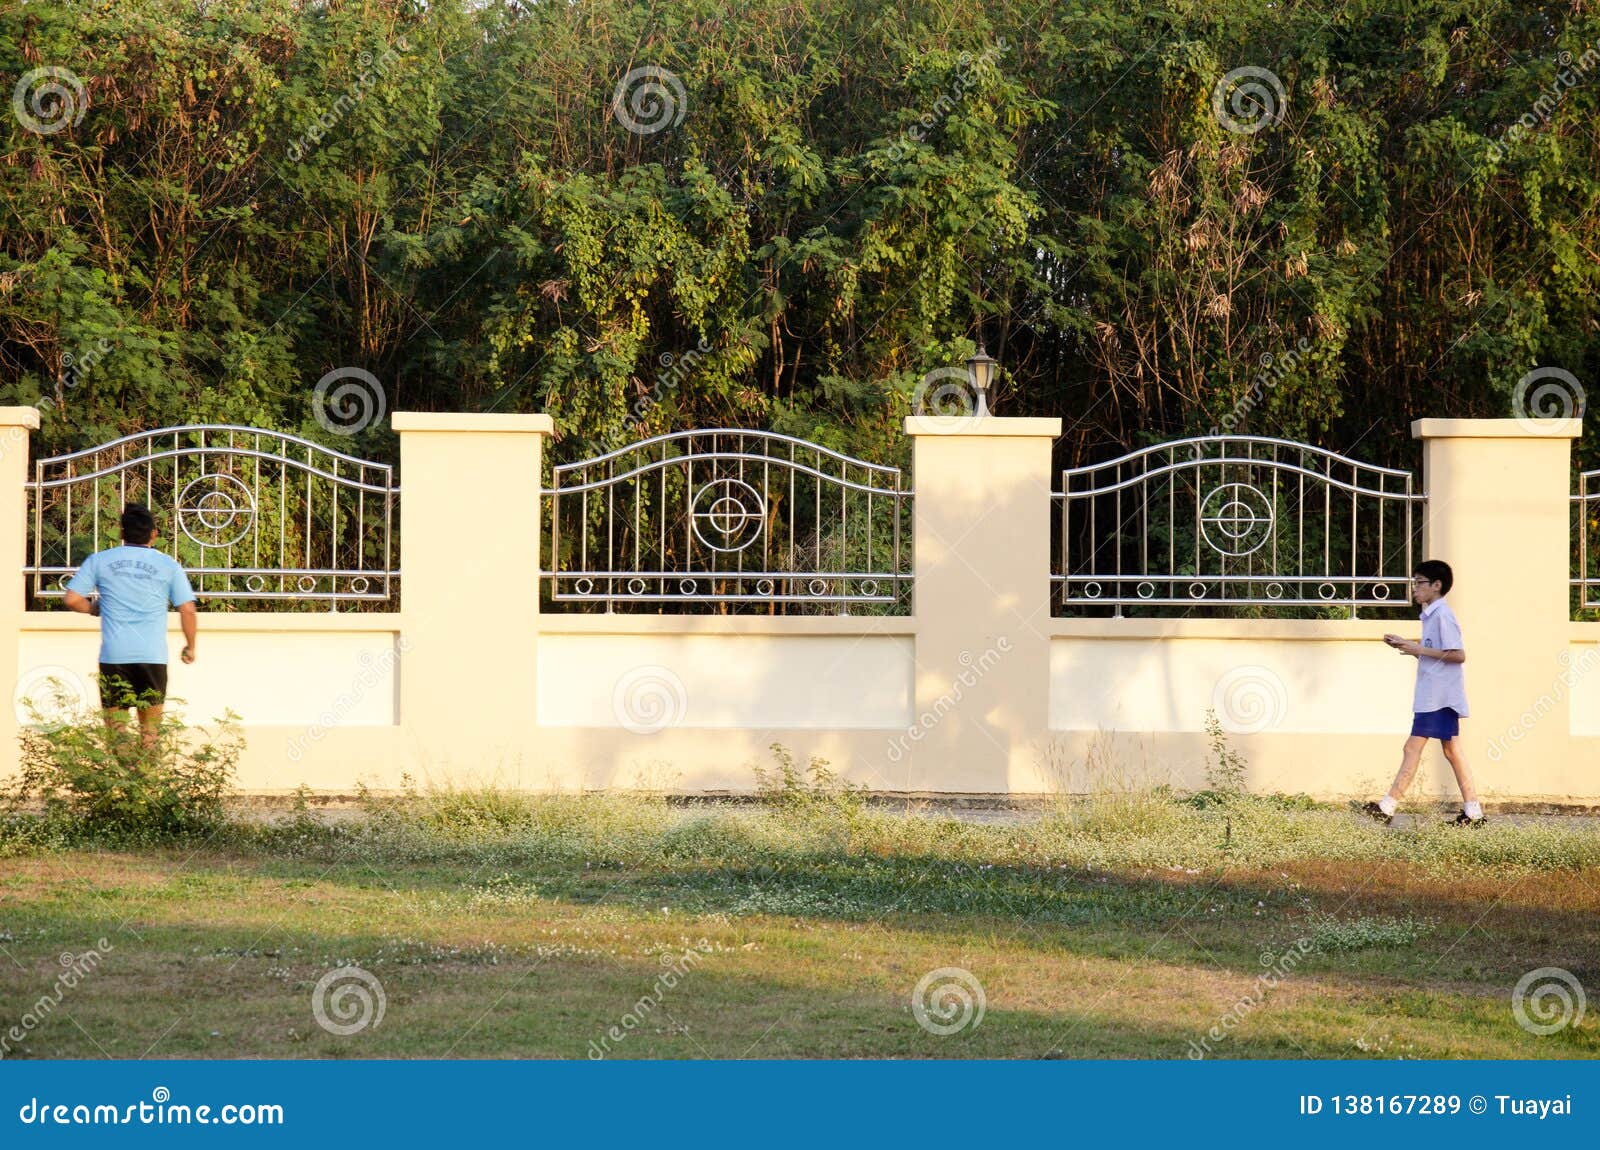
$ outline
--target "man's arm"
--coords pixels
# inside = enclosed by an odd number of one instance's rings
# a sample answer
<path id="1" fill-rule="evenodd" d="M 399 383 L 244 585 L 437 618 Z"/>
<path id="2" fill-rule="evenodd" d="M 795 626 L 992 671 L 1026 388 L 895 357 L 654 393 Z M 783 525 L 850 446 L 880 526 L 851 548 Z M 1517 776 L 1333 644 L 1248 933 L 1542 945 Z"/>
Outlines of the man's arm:
<path id="1" fill-rule="evenodd" d="M 95 616 L 99 615 L 98 600 L 92 600 L 70 589 L 65 592 L 64 601 L 66 607 L 70 610 Z"/>
<path id="2" fill-rule="evenodd" d="M 198 613 L 195 601 L 191 600 L 178 607 L 181 623 L 185 639 L 185 646 L 180 656 L 185 664 L 193 663 L 196 656 L 197 624 Z"/>

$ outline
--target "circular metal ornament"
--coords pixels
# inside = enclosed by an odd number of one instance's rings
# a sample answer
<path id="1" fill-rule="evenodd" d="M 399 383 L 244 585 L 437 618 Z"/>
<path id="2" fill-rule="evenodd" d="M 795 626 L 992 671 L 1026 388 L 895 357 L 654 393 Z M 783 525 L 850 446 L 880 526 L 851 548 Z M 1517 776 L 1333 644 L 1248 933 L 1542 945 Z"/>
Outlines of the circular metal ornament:
<path id="1" fill-rule="evenodd" d="M 1283 593 L 1283 586 L 1277 582 L 1267 584 L 1266 591 L 1267 596 L 1272 599 L 1278 599 L 1282 597 Z"/>
<path id="2" fill-rule="evenodd" d="M 247 577 L 245 583 L 247 590 L 252 593 L 260 593 L 264 591 L 265 587 L 265 580 L 262 575 L 256 574 Z"/>
<path id="3" fill-rule="evenodd" d="M 1325 600 L 1332 600 L 1337 594 L 1337 588 L 1330 582 L 1325 582 L 1319 586 L 1318 592 L 1320 597 Z"/>
<path id="4" fill-rule="evenodd" d="M 1389 585 L 1382 583 L 1375 585 L 1373 593 L 1375 598 L 1382 600 L 1387 600 L 1391 593 Z"/>
<path id="5" fill-rule="evenodd" d="M 1246 556 L 1259 549 L 1270 537 L 1275 522 L 1275 513 L 1271 502 L 1264 493 L 1250 484 L 1237 482 L 1223 484 L 1211 490 L 1202 500 L 1200 506 L 1201 531 L 1208 545 L 1221 554 L 1232 556 Z"/>
<path id="6" fill-rule="evenodd" d="M 635 596 L 642 595 L 647 589 L 647 584 L 642 578 L 634 577 L 627 582 L 627 589 L 630 594 Z"/>
<path id="7" fill-rule="evenodd" d="M 819 578 L 817 579 L 812 579 L 808 585 L 808 589 L 813 596 L 821 596 L 825 594 L 827 590 L 827 584 L 825 580 Z"/>
<path id="8" fill-rule="evenodd" d="M 759 538 L 764 527 L 767 509 L 765 500 L 755 488 L 741 480 L 732 477 L 709 481 L 695 493 L 690 506 L 692 528 L 697 540 L 717 552 L 730 553 L 744 550 Z"/>
<path id="9" fill-rule="evenodd" d="M 177 516 L 180 529 L 190 538 L 203 547 L 225 547 L 233 545 L 247 536 L 254 523 L 256 511 L 254 498 L 249 488 L 235 477 L 224 473 L 213 473 L 200 476 L 188 483 L 180 492 L 177 502 Z"/>
<path id="10" fill-rule="evenodd" d="M 1144 581 L 1138 584 L 1136 588 L 1136 592 L 1141 599 L 1149 599 L 1153 597 L 1155 593 L 1155 588 L 1152 582 Z"/>
<path id="11" fill-rule="evenodd" d="M 369 581 L 364 577 L 355 577 L 351 583 L 351 591 L 356 594 L 365 594 L 369 588 Z"/>
<path id="12" fill-rule="evenodd" d="M 593 593 L 594 587 L 593 580 L 584 578 L 577 581 L 574 585 L 574 589 L 578 594 L 587 596 Z"/>
<path id="13" fill-rule="evenodd" d="M 305 575 L 300 577 L 297 583 L 297 587 L 300 592 L 308 595 L 316 590 L 316 578 L 310 575 Z"/>
<path id="14" fill-rule="evenodd" d="M 680 580 L 679 587 L 680 594 L 687 596 L 691 596 L 695 594 L 697 587 L 696 581 L 692 579 L 684 579 Z"/>
<path id="15" fill-rule="evenodd" d="M 1204 584 L 1199 582 L 1194 582 L 1190 584 L 1188 591 L 1191 598 L 1198 599 L 1203 598 L 1207 592 Z"/>
<path id="16" fill-rule="evenodd" d="M 771 596 L 774 592 L 774 584 L 772 580 L 768 579 L 760 579 L 756 585 L 757 593 L 763 596 Z"/>
<path id="17" fill-rule="evenodd" d="M 1085 585 L 1084 590 L 1085 596 L 1090 599 L 1098 599 L 1102 593 L 1102 586 L 1097 582 L 1090 582 Z"/>

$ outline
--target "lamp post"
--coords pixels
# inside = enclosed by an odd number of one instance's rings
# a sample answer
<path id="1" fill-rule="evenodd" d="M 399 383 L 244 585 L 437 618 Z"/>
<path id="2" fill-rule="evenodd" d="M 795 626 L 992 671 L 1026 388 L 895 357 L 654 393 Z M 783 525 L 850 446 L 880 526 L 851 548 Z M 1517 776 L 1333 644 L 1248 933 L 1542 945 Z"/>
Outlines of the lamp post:
<path id="1" fill-rule="evenodd" d="M 967 361 L 969 379 L 977 394 L 977 407 L 975 417 L 984 417 L 990 414 L 988 403 L 988 393 L 994 378 L 994 370 L 998 362 L 988 355 L 981 338 L 975 355 Z"/>

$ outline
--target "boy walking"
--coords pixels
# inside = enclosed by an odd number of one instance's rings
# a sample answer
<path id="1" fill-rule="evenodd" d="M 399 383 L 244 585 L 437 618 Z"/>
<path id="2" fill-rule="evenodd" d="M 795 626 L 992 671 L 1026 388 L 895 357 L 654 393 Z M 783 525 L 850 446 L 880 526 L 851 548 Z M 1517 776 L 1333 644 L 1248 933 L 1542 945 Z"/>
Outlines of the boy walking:
<path id="1" fill-rule="evenodd" d="M 1431 559 L 1418 564 L 1412 578 L 1412 597 L 1421 609 L 1422 639 L 1414 642 L 1392 633 L 1384 635 L 1384 643 L 1417 659 L 1413 728 L 1403 750 L 1402 764 L 1388 793 L 1376 802 L 1367 802 L 1362 811 L 1383 824 L 1390 823 L 1400 800 L 1413 779 L 1429 737 L 1438 739 L 1463 796 L 1463 811 L 1448 825 L 1482 827 L 1486 821 L 1459 744 L 1459 719 L 1468 716 L 1463 667 L 1465 656 L 1460 626 L 1445 598 L 1453 584 L 1453 573 L 1447 562 Z"/>
<path id="2" fill-rule="evenodd" d="M 130 708 L 136 709 L 146 745 L 156 740 L 166 692 L 168 663 L 167 614 L 169 604 L 179 610 L 185 642 L 181 657 L 185 664 L 194 662 L 197 627 L 196 597 L 180 564 L 154 548 L 157 532 L 153 515 L 143 505 L 127 504 L 120 518 L 123 545 L 89 555 L 69 583 L 64 600 L 68 609 L 100 617 L 99 691 L 107 727 L 121 727 Z M 99 594 L 94 602 L 86 596 Z"/>

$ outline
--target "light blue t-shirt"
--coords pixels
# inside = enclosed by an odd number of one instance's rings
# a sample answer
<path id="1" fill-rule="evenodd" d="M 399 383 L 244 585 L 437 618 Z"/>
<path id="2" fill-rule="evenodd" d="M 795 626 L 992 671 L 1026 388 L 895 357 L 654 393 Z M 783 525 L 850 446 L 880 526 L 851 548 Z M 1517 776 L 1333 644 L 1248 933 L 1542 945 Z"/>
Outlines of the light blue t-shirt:
<path id="1" fill-rule="evenodd" d="M 146 546 L 120 546 L 89 555 L 67 586 L 79 595 L 99 594 L 102 641 L 99 662 L 109 664 L 168 663 L 167 618 L 168 606 L 177 607 L 196 598 L 184 570 L 172 557 Z"/>

